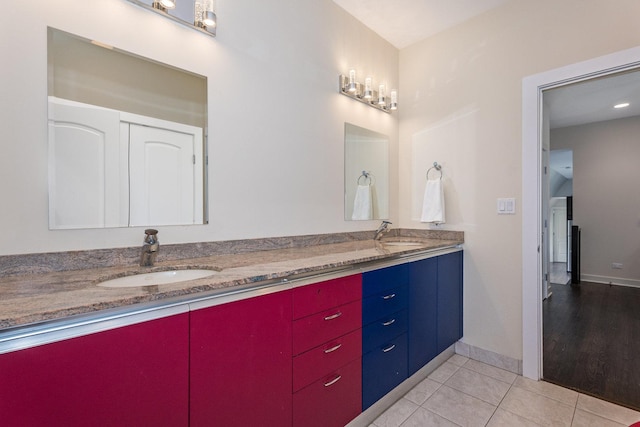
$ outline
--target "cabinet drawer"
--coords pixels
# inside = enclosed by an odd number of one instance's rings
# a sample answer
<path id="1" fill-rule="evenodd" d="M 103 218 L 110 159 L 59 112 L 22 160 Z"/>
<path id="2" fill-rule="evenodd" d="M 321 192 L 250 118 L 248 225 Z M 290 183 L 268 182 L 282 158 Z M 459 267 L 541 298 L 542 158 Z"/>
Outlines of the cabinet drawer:
<path id="1" fill-rule="evenodd" d="M 363 299 L 363 325 L 366 325 L 390 314 L 408 308 L 408 297 L 409 289 L 407 285 L 402 285 L 397 287 L 381 292 Z"/>
<path id="2" fill-rule="evenodd" d="M 345 365 L 350 362 L 361 357 L 362 330 L 358 329 L 348 334 L 331 340 L 298 356 L 293 358 L 293 391 L 296 391 L 327 375 L 338 368 Z"/>
<path id="3" fill-rule="evenodd" d="M 395 266 L 388 267 L 368 272 L 363 275 L 363 297 L 371 296 L 389 289 L 395 288 L 402 285 L 408 285 L 409 281 L 408 264 L 403 264 Z"/>
<path id="4" fill-rule="evenodd" d="M 299 391 L 293 395 L 293 427 L 342 427 L 361 413 L 362 404 L 362 368 L 361 359 L 357 359 Z"/>
<path id="5" fill-rule="evenodd" d="M 403 334 L 371 352 L 363 356 L 363 410 L 369 407 L 403 381 L 408 377 L 407 356 L 407 334 Z"/>
<path id="6" fill-rule="evenodd" d="M 379 347 L 392 340 L 396 337 L 408 331 L 408 310 L 402 310 L 388 315 L 363 327 L 362 336 L 362 352 L 365 354 Z"/>
<path id="7" fill-rule="evenodd" d="M 322 344 L 336 337 L 344 335 L 361 327 L 362 309 L 360 300 L 348 304 L 337 307 L 293 321 L 293 354 L 297 355 Z"/>
<path id="8" fill-rule="evenodd" d="M 362 292 L 362 274 L 355 275 L 334 279 L 293 289 L 293 318 L 298 319 L 335 307 L 357 300 L 361 300 Z"/>

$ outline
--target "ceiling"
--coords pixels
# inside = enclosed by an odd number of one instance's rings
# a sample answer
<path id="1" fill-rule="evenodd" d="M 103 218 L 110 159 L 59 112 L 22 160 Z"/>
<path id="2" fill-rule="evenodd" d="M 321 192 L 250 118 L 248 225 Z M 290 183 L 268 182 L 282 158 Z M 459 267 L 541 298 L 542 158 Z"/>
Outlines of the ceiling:
<path id="1" fill-rule="evenodd" d="M 610 76 L 591 79 L 584 82 L 576 83 L 543 92 L 545 107 L 549 108 L 550 125 L 551 129 L 622 118 L 640 115 L 640 71 L 618 73 Z M 630 103 L 629 107 L 618 109 L 613 108 L 616 104 L 624 102 Z"/>
<path id="2" fill-rule="evenodd" d="M 383 38 L 399 49 L 403 48 L 463 22 L 482 13 L 505 3 L 510 0 L 363 0 L 332 0 Z"/>

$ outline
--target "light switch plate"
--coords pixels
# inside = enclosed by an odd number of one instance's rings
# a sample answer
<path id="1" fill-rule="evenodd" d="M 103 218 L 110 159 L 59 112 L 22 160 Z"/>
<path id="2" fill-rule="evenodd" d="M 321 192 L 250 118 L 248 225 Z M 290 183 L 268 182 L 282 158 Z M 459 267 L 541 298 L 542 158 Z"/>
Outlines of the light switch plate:
<path id="1" fill-rule="evenodd" d="M 515 198 L 497 198 L 497 214 L 507 214 L 512 215 L 516 213 L 515 206 Z"/>

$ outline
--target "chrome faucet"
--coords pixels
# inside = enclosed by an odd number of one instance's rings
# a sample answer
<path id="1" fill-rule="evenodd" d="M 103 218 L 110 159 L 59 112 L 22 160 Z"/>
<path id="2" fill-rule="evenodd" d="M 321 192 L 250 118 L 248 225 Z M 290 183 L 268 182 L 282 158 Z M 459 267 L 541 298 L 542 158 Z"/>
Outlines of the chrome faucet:
<path id="1" fill-rule="evenodd" d="M 145 236 L 142 247 L 141 251 L 140 266 L 153 266 L 159 250 L 159 241 L 157 237 L 158 230 L 152 229 L 145 229 Z"/>
<path id="2" fill-rule="evenodd" d="M 388 227 L 392 223 L 389 221 L 382 221 L 381 225 L 380 225 L 376 231 L 374 236 L 374 240 L 379 240 L 384 234 L 389 232 L 390 231 Z"/>

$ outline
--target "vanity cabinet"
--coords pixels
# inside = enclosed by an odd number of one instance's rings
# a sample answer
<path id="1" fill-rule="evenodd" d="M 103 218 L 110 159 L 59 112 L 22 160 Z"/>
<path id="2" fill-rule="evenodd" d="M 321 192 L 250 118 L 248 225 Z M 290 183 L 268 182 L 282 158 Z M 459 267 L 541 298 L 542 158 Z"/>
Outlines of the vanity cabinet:
<path id="1" fill-rule="evenodd" d="M 303 427 L 341 427 L 357 416 L 361 410 L 362 377 L 361 352 L 362 283 L 360 274 L 299 287 L 293 290 L 293 425 Z"/>
<path id="2" fill-rule="evenodd" d="M 363 275 L 363 410 L 370 406 L 462 337 L 462 304 L 463 288 L 462 263 L 463 251 L 451 253 L 368 272 Z"/>
<path id="3" fill-rule="evenodd" d="M 409 311 L 410 315 L 409 326 L 409 375 L 413 374 L 462 337 L 462 306 L 463 287 L 462 272 L 462 262 L 463 252 L 459 251 L 410 263 L 409 268 L 410 285 Z"/>
<path id="4" fill-rule="evenodd" d="M 412 375 L 439 354 L 437 343 L 438 329 L 438 316 L 437 312 L 438 302 L 438 264 L 439 256 L 415 262 L 409 264 L 409 273 L 411 282 L 409 304 L 410 319 L 409 324 L 409 375 Z"/>
<path id="5" fill-rule="evenodd" d="M 408 343 L 408 311 L 409 283 L 408 264 L 403 264 L 369 272 L 363 274 L 363 403 L 363 410 L 369 407 L 408 377 L 407 357 Z"/>
<path id="6" fill-rule="evenodd" d="M 191 311 L 190 344 L 190 425 L 194 427 L 201 426 L 286 426 L 292 424 L 292 298 L 290 289 L 270 294 Z"/>
<path id="7" fill-rule="evenodd" d="M 0 424 L 7 426 L 187 426 L 189 421 L 188 383 L 189 313 L 184 313 L 7 353 L 0 356 Z"/>
<path id="8" fill-rule="evenodd" d="M 437 352 L 440 353 L 460 339 L 463 335 L 463 252 L 459 251 L 437 257 L 438 265 L 437 281 L 438 285 L 437 312 Z"/>

